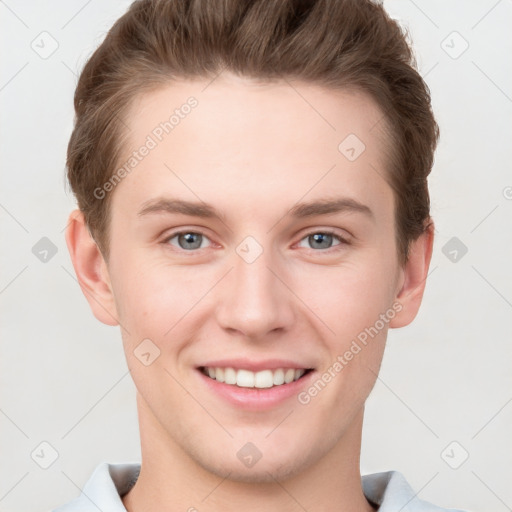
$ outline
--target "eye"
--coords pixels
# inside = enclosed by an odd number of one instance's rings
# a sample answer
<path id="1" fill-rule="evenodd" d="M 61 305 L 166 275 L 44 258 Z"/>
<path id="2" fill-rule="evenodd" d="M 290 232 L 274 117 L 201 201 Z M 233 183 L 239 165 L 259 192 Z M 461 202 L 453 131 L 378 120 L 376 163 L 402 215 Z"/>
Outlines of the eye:
<path id="1" fill-rule="evenodd" d="M 311 245 L 306 248 L 321 249 L 329 249 L 335 246 L 348 243 L 345 239 L 340 236 L 330 232 L 320 231 L 311 233 L 302 239 L 299 243 L 299 247 L 306 247 L 302 245 L 303 241 Z M 337 243 L 333 244 L 334 241 L 337 241 Z"/>
<path id="2" fill-rule="evenodd" d="M 209 239 L 204 235 L 200 233 L 191 231 L 184 231 L 175 233 L 165 239 L 163 242 L 172 245 L 176 247 L 176 243 L 171 242 L 176 239 L 178 244 L 177 247 L 184 250 L 189 251 L 197 249 L 204 248 L 203 242 Z"/>

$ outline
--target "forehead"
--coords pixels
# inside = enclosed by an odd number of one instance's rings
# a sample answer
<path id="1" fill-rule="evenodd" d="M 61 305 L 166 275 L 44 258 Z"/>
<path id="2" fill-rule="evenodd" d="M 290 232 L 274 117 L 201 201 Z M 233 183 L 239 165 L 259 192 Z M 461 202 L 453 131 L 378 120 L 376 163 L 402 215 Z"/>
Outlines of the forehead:
<path id="1" fill-rule="evenodd" d="M 146 199 L 158 189 L 175 193 L 176 189 L 188 195 L 211 192 L 238 195 L 243 191 L 246 197 L 279 199 L 287 195 L 297 200 L 306 193 L 322 193 L 342 183 L 346 191 L 362 199 L 387 184 L 383 180 L 387 146 L 382 112 L 368 95 L 360 92 L 331 89 L 303 82 L 283 81 L 263 83 L 225 73 L 213 80 L 177 81 L 137 97 L 124 118 L 128 129 L 121 166 L 131 161 L 132 166 L 126 166 L 129 176 L 115 189 L 125 189 L 133 203 Z M 151 149 L 141 151 L 145 146 Z"/>
<path id="2" fill-rule="evenodd" d="M 361 91 L 329 88 L 305 82 L 286 81 L 262 82 L 224 72 L 218 78 L 201 80 L 173 81 L 154 90 L 136 96 L 127 112 L 126 121 L 130 131 L 128 139 L 133 147 L 146 135 L 156 130 L 158 139 L 158 126 L 171 120 L 173 134 L 176 142 L 184 131 L 195 131 L 199 134 L 204 130 L 209 131 L 209 137 L 201 140 L 204 150 L 217 147 L 218 141 L 230 135 L 237 135 L 238 143 L 243 137 L 250 147 L 263 143 L 282 147 L 283 143 L 308 142 L 304 150 L 321 146 L 337 149 L 338 143 L 348 134 L 356 134 L 367 146 L 381 140 L 384 117 L 380 109 L 369 95 Z M 189 109 L 187 104 L 192 97 L 196 105 Z M 280 136 L 277 141 L 274 136 L 277 132 Z"/>

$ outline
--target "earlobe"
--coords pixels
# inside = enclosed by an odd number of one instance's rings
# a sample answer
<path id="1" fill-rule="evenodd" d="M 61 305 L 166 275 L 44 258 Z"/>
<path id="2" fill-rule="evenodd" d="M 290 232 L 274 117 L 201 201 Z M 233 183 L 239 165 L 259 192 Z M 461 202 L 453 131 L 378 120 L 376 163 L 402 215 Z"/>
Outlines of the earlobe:
<path id="1" fill-rule="evenodd" d="M 115 326 L 119 324 L 107 266 L 101 253 L 96 243 L 90 234 L 85 221 L 83 213 L 79 210 L 74 210 L 70 215 L 66 232 L 66 242 L 79 284 L 88 302 L 95 317 L 104 324 Z"/>
<path id="2" fill-rule="evenodd" d="M 423 234 L 411 243 L 408 259 L 402 270 L 401 284 L 396 296 L 396 300 L 401 304 L 401 310 L 390 323 L 390 328 L 396 328 L 405 326 L 411 323 L 417 315 L 422 300 L 432 254 L 434 234 L 434 225 L 430 221 L 428 226 Z"/>

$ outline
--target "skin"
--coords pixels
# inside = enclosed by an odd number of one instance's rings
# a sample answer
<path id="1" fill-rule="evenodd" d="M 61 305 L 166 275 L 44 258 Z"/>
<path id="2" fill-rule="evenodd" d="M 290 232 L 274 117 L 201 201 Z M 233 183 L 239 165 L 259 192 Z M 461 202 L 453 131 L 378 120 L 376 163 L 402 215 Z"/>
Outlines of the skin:
<path id="1" fill-rule="evenodd" d="M 129 512 L 167 510 L 244 511 L 352 511 L 373 510 L 361 491 L 359 463 L 364 404 L 376 380 L 384 350 L 388 327 L 409 325 L 420 306 L 432 250 L 432 228 L 413 242 L 407 264 L 400 265 L 396 247 L 393 191 L 386 181 L 386 135 L 382 131 L 382 113 L 368 95 L 330 90 L 308 83 L 259 83 L 224 73 L 214 81 L 177 81 L 136 99 L 125 118 L 128 125 L 127 156 L 142 144 L 156 126 L 192 95 L 200 102 L 112 191 L 109 260 L 105 261 L 77 211 L 72 212 L 66 238 L 79 283 L 97 319 L 112 326 L 120 324 L 127 363 L 136 385 L 142 449 L 142 468 L 138 481 L 122 501 Z M 240 356 L 253 360 L 276 358 L 293 359 L 315 370 L 317 379 L 365 328 L 372 326 L 395 303 L 402 309 L 306 406 L 294 396 L 266 411 L 238 409 L 207 389 L 195 367 L 215 359 Z M 149 200 L 171 198 L 209 203 L 223 215 L 219 219 L 164 212 L 138 215 Z M 367 206 L 371 214 L 351 209 L 304 218 L 286 215 L 296 203 L 344 197 Z M 337 149 L 341 141 L 353 132 L 367 147 L 353 163 Z M 151 339 L 161 355 L 147 367 L 133 353 L 143 339 Z M 254 238 L 264 251 L 249 264 L 235 250 L 248 235 Z M 250 469 L 240 462 L 236 453 L 251 441 L 263 455 Z M 204 234 L 200 248 L 191 250 L 175 233 L 181 231 Z M 307 236 L 328 231 L 343 237 L 319 246 Z"/>

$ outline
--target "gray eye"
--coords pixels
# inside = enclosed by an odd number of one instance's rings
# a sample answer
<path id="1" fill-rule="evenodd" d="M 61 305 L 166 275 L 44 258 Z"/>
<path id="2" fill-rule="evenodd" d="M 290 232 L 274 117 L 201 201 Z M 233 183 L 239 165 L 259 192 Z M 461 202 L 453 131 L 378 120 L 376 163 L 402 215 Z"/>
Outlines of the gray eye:
<path id="1" fill-rule="evenodd" d="M 341 244 L 345 241 L 340 236 L 329 232 L 317 231 L 305 236 L 300 242 L 298 246 L 310 249 L 328 249 Z"/>
<path id="2" fill-rule="evenodd" d="M 171 237 L 168 241 L 173 245 L 171 240 L 177 239 L 179 248 L 186 250 L 192 250 L 196 249 L 201 248 L 203 240 L 203 236 L 201 233 L 189 232 L 181 232 L 183 233 L 178 233 Z"/>
<path id="3" fill-rule="evenodd" d="M 319 232 L 312 234 L 307 237 L 308 242 L 311 248 L 318 249 L 326 249 L 330 248 L 333 244 L 334 238 L 332 234 Z"/>

